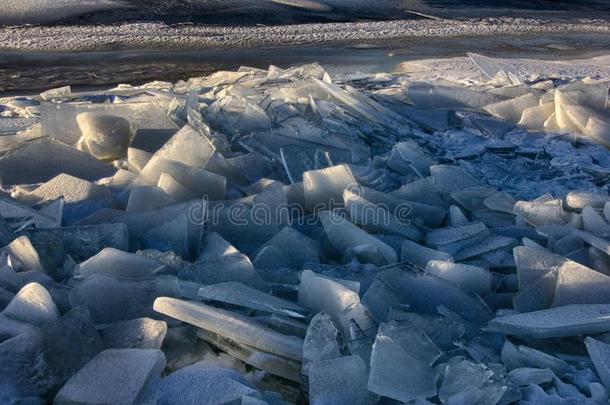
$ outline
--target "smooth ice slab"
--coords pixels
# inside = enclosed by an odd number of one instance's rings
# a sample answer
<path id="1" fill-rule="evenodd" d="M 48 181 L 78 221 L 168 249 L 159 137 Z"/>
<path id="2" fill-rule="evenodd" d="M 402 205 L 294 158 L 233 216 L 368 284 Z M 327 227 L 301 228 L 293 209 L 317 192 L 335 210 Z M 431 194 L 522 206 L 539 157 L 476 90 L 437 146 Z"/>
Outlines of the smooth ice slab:
<path id="1" fill-rule="evenodd" d="M 349 336 L 349 332 L 351 320 L 355 321 L 362 330 L 366 331 L 374 326 L 374 322 L 368 313 L 365 307 L 360 303 L 360 299 L 357 293 L 338 282 L 329 278 L 316 274 L 309 270 L 304 270 L 301 275 L 301 281 L 298 292 L 298 300 L 300 304 L 317 312 L 326 311 L 342 331 L 345 336 Z"/>
<path id="2" fill-rule="evenodd" d="M 308 210 L 314 212 L 330 209 L 343 205 L 343 192 L 346 188 L 357 186 L 357 182 L 350 169 L 347 165 L 339 165 L 325 169 L 305 172 L 303 175 L 303 185 L 306 205 Z"/>
<path id="3" fill-rule="evenodd" d="M 101 273 L 120 277 L 131 278 L 147 278 L 158 275 L 171 273 L 171 269 L 162 262 L 144 256 L 126 252 L 112 248 L 105 248 L 96 255 L 85 261 L 78 264 L 75 269 L 74 273 L 83 277 L 87 277 L 96 273 Z"/>
<path id="4" fill-rule="evenodd" d="M 401 261 L 412 263 L 423 268 L 425 268 L 429 261 L 436 260 L 452 262 L 453 260 L 452 256 L 448 253 L 426 247 L 411 241 L 404 241 L 401 247 Z"/>
<path id="5" fill-rule="evenodd" d="M 581 335 L 603 333 L 610 331 L 610 305 L 597 304 L 589 305 L 570 305 L 532 312 L 495 318 L 489 322 L 488 328 L 493 331 L 504 333 L 508 335 L 523 336 L 542 339 L 550 338 L 576 336 Z"/>
<path id="6" fill-rule="evenodd" d="M 4 155 L 0 160 L 0 186 L 5 187 L 22 184 L 30 184 L 46 182 L 63 173 L 89 181 L 94 181 L 106 177 L 112 176 L 116 171 L 112 166 L 101 161 L 86 153 L 51 139 L 43 138 L 26 143 Z"/>
<path id="7" fill-rule="evenodd" d="M 340 341 L 340 336 L 339 331 L 336 327 L 329 314 L 322 312 L 313 317 L 307 329 L 304 341 L 303 348 L 302 375 L 308 375 L 310 364 L 315 361 L 326 360 L 337 358 L 341 356 Z"/>
<path id="8" fill-rule="evenodd" d="M 373 392 L 402 402 L 406 402 L 416 399 L 423 399 L 435 396 L 437 392 L 436 382 L 438 378 L 437 372 L 427 364 L 414 358 L 404 351 L 400 344 L 388 336 L 379 333 L 376 337 L 372 350 L 370 368 L 367 389 Z"/>
<path id="9" fill-rule="evenodd" d="M 212 344 L 232 357 L 263 371 L 293 381 L 300 381 L 301 378 L 300 373 L 301 365 L 298 361 L 267 352 L 251 346 L 237 342 L 218 334 L 202 329 L 197 329 L 197 336 L 201 339 Z"/>
<path id="10" fill-rule="evenodd" d="M 165 173 L 169 175 L 185 187 L 192 191 L 195 195 L 200 196 L 206 195 L 209 200 L 220 200 L 224 198 L 226 186 L 226 179 L 222 176 L 208 171 L 198 167 L 192 167 L 178 161 L 168 159 L 158 156 L 153 156 L 134 181 L 132 186 L 156 186 L 159 182 L 160 177 Z"/>
<path id="11" fill-rule="evenodd" d="M 303 341 L 297 337 L 285 335 L 272 331 L 261 324 L 245 316 L 209 306 L 201 303 L 186 301 L 168 297 L 160 297 L 154 301 L 154 310 L 165 315 L 178 319 L 227 338 L 260 350 L 298 361 L 302 360 L 302 349 Z"/>
<path id="12" fill-rule="evenodd" d="M 196 167 L 205 167 L 215 152 L 215 148 L 210 140 L 204 135 L 196 130 L 190 125 L 187 124 L 169 139 L 154 155 L 154 157 L 167 159 L 181 162 L 189 166 Z"/>
<path id="13" fill-rule="evenodd" d="M 288 260 L 290 268 L 300 270 L 305 263 L 311 263 L 320 262 L 319 254 L 320 246 L 316 241 L 302 234 L 291 227 L 284 227 L 280 232 L 275 235 L 272 239 L 265 243 L 261 249 L 272 246 L 280 250 L 285 255 Z"/>
<path id="14" fill-rule="evenodd" d="M 77 121 L 77 115 L 84 113 L 92 113 L 122 117 L 128 121 L 132 135 L 140 128 L 155 129 L 175 129 L 176 126 L 163 110 L 153 103 L 149 102 L 88 104 L 89 103 L 52 103 L 48 102 L 41 105 L 42 135 L 52 137 L 68 144 L 76 144 L 82 134 Z"/>
<path id="15" fill-rule="evenodd" d="M 319 216 L 329 240 L 346 258 L 353 256 L 357 257 L 361 262 L 382 265 L 396 263 L 398 260 L 396 252 L 393 248 L 376 238 L 370 235 L 347 220 L 332 212 L 328 211 L 321 211 Z M 372 248 L 362 251 L 357 249 L 362 246 L 369 246 Z"/>
<path id="16" fill-rule="evenodd" d="M 490 320 L 492 316 L 490 310 L 477 295 L 465 291 L 445 280 L 428 274 L 401 270 L 387 270 L 379 274 L 378 278 L 383 281 L 401 297 L 403 303 L 409 305 L 410 310 L 417 313 L 430 314 L 436 314 L 438 306 L 443 306 L 474 323 L 484 323 Z"/>
<path id="17" fill-rule="evenodd" d="M 458 264 L 446 261 L 429 261 L 425 268 L 426 272 L 433 275 L 444 279 L 457 285 L 466 290 L 474 292 L 483 295 L 491 292 L 492 284 L 492 276 L 489 271 L 480 267 L 462 264 Z"/>
<path id="18" fill-rule="evenodd" d="M 84 305 L 88 308 L 94 321 L 98 323 L 107 323 L 155 315 L 152 305 L 156 298 L 160 296 L 180 296 L 180 290 L 177 279 L 172 276 L 163 276 L 147 279 L 125 279 L 99 273 L 94 273 L 78 284 L 70 293 L 70 303 L 74 306 Z"/>
<path id="19" fill-rule="evenodd" d="M 55 398 L 54 403 L 59 405 L 84 404 L 90 405 L 106 403 L 121 404 L 132 404 L 137 403 L 141 394 L 153 379 L 158 378 L 166 363 L 165 356 L 160 350 L 146 349 L 107 349 L 95 357 L 66 382 Z"/>
<path id="20" fill-rule="evenodd" d="M 601 381 L 608 391 L 610 391 L 610 345 L 587 336 L 584 341 L 589 355 L 594 365 L 598 375 Z"/>
<path id="21" fill-rule="evenodd" d="M 293 317 L 303 318 L 307 310 L 299 305 L 252 288 L 237 282 L 227 282 L 201 287 L 196 294 L 204 300 L 217 301 L 240 306 L 266 312 L 281 314 Z"/>

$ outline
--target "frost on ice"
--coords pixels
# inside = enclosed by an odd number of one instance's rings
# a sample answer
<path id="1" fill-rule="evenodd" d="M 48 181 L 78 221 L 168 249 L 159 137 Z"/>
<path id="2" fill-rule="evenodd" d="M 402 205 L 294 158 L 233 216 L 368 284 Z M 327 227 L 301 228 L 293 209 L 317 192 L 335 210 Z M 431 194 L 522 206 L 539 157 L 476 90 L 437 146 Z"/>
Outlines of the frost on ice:
<path id="1" fill-rule="evenodd" d="M 408 76 L 345 74 L 332 77 L 318 64 L 263 70 L 245 67 L 176 83 L 153 82 L 139 87 L 123 85 L 107 91 L 75 93 L 68 87 L 47 91 L 37 97 L 0 98 L 0 402 L 4 403 L 161 404 L 279 404 L 283 403 L 340 404 L 432 403 L 441 404 L 606 404 L 610 387 L 610 115 L 607 79 L 525 75 L 511 65 L 478 55 L 470 55 L 481 76 L 462 80 L 413 80 Z"/>

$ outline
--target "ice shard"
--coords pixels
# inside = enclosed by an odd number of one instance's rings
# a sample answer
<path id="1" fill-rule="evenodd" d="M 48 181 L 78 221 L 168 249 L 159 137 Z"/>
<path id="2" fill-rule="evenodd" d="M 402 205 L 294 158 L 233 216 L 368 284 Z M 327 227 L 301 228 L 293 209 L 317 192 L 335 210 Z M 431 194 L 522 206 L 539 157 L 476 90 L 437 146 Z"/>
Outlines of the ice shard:
<path id="1" fill-rule="evenodd" d="M 154 310 L 165 315 L 175 318 L 226 338 L 262 351 L 289 359 L 298 361 L 302 360 L 302 349 L 303 341 L 297 337 L 285 335 L 273 331 L 248 317 L 199 303 L 186 301 L 168 297 L 159 297 L 154 304 Z"/>
<path id="2" fill-rule="evenodd" d="M 237 282 L 227 282 L 201 287 L 196 294 L 201 298 L 207 301 L 216 301 L 236 305 L 261 311 L 286 315 L 298 318 L 303 318 L 307 310 L 295 303 L 282 299 L 247 286 Z"/>
<path id="3" fill-rule="evenodd" d="M 526 313 L 510 315 L 495 318 L 489 322 L 488 327 L 491 330 L 504 333 L 509 335 L 531 337 L 540 339 L 602 333 L 610 331 L 610 306 L 603 304 L 593 304 L 589 305 L 570 305 Z"/>

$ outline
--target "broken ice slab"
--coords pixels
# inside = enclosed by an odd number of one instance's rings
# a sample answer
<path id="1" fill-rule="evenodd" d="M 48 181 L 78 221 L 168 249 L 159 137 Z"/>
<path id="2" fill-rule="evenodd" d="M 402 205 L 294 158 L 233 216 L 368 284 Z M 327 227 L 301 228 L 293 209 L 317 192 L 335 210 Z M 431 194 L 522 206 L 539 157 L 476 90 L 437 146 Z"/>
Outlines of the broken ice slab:
<path id="1" fill-rule="evenodd" d="M 523 246 L 518 246 L 513 249 L 519 280 L 519 284 L 520 288 L 526 288 L 548 274 L 555 272 L 562 264 L 566 262 L 565 258 L 550 252 L 533 247 Z"/>
<path id="2" fill-rule="evenodd" d="M 135 173 L 140 173 L 141 171 L 152 157 L 151 153 L 135 148 L 131 147 L 127 149 L 127 159 L 126 163 L 129 170 Z"/>
<path id="3" fill-rule="evenodd" d="M 503 236 L 491 236 L 472 245 L 465 247 L 455 254 L 454 259 L 457 261 L 462 261 L 480 256 L 486 260 L 490 259 L 483 256 L 488 253 L 492 255 L 497 252 L 505 252 L 509 257 L 510 248 L 516 244 L 516 240 L 512 238 Z M 512 266 L 510 257 L 508 263 L 501 261 L 498 264 L 499 267 L 506 266 Z M 501 256 L 500 258 L 497 260 L 501 260 Z"/>
<path id="4" fill-rule="evenodd" d="M 98 160 L 86 153 L 51 139 L 43 138 L 23 144 L 17 148 L 10 151 L 0 158 L 0 186 L 7 188 L 15 185 L 41 183 L 48 181 L 62 173 L 74 176 L 89 181 L 94 181 L 106 177 L 112 176 L 117 170 L 110 165 Z"/>
<path id="5" fill-rule="evenodd" d="M 416 143 L 411 141 L 405 141 L 396 144 L 389 155 L 387 164 L 390 169 L 402 175 L 413 174 L 417 175 L 419 177 L 425 177 L 430 174 L 429 167 L 437 163 Z"/>
<path id="6" fill-rule="evenodd" d="M 588 121 L 584 132 L 587 137 L 593 141 L 600 144 L 606 146 L 604 147 L 610 148 L 610 119 L 606 118 L 605 120 L 598 117 L 591 116 Z"/>
<path id="7" fill-rule="evenodd" d="M 160 404 L 220 404 L 237 403 L 246 405 L 246 396 L 258 394 L 257 390 L 250 385 L 240 373 L 204 360 L 180 369 L 152 384 L 148 394 L 142 402 Z M 258 403 L 254 401 L 253 405 Z"/>
<path id="8" fill-rule="evenodd" d="M 529 223 L 534 226 L 549 225 L 565 225 L 570 219 L 570 214 L 563 210 L 562 200 L 558 199 L 539 199 L 532 201 L 516 201 L 514 208 L 514 213 L 524 218 Z"/>
<path id="9" fill-rule="evenodd" d="M 530 384 L 541 385 L 548 382 L 553 381 L 554 375 L 552 371 L 548 369 L 531 368 L 527 367 L 517 368 L 510 371 L 508 375 L 508 380 L 516 384 L 521 386 L 525 386 Z"/>
<path id="10" fill-rule="evenodd" d="M 421 82 L 414 82 L 409 84 L 406 90 L 407 99 L 418 108 L 437 109 L 441 108 L 456 109 L 465 109 L 480 108 L 487 105 L 505 100 L 506 98 L 489 92 L 477 91 L 455 86 L 450 86 L 438 85 Z"/>
<path id="11" fill-rule="evenodd" d="M 511 214 L 513 213 L 514 206 L 516 201 L 512 197 L 511 195 L 503 191 L 500 191 L 486 198 L 483 202 L 486 208 L 495 211 Z"/>
<path id="12" fill-rule="evenodd" d="M 403 212 L 397 212 L 405 215 L 396 216 L 396 211 L 387 206 L 380 204 L 376 204 L 346 189 L 343 194 L 344 202 L 351 221 L 357 225 L 362 226 L 367 232 L 402 236 L 411 240 L 420 241 L 424 238 L 421 231 L 410 222 L 409 216 L 412 209 L 411 205 L 404 203 Z"/>
<path id="13" fill-rule="evenodd" d="M 398 260 L 396 252 L 393 248 L 367 233 L 342 217 L 330 211 L 323 211 L 318 214 L 327 236 L 329 240 L 339 251 L 344 253 L 344 257 L 352 255 L 360 261 L 364 263 L 372 263 L 378 265 L 395 264 Z M 359 251 L 358 249 L 364 246 L 372 247 L 371 249 Z"/>
<path id="14" fill-rule="evenodd" d="M 167 325 L 164 321 L 160 321 L 149 318 L 137 318 L 132 320 L 116 322 L 105 326 L 100 330 L 100 335 L 106 348 L 111 349 L 161 349 L 167 330 Z"/>
<path id="15" fill-rule="evenodd" d="M 312 312 L 327 312 L 342 332 L 344 336 L 350 336 L 349 330 L 351 325 L 350 321 L 354 320 L 361 330 L 366 331 L 374 327 L 375 323 L 370 316 L 366 308 L 360 303 L 360 299 L 357 293 L 341 284 L 329 278 L 316 274 L 309 270 L 304 270 L 301 275 L 301 282 L 299 286 L 298 297 L 298 303 L 312 310 Z"/>
<path id="16" fill-rule="evenodd" d="M 492 284 L 492 276 L 489 271 L 480 267 L 463 264 L 458 264 L 447 261 L 438 261 L 434 260 L 428 262 L 425 268 L 426 272 L 433 275 L 451 282 L 466 290 L 474 292 L 481 295 L 491 292 Z"/>
<path id="17" fill-rule="evenodd" d="M 272 246 L 278 249 L 285 255 L 288 260 L 290 267 L 294 269 L 300 270 L 305 263 L 312 263 L 319 262 L 319 254 L 320 246 L 316 241 L 302 234 L 291 227 L 285 227 L 271 239 L 263 245 L 263 248 Z"/>
<path id="18" fill-rule="evenodd" d="M 440 191 L 433 186 L 431 177 L 428 177 L 416 180 L 405 185 L 391 192 L 391 195 L 405 200 L 433 206 L 439 208 L 445 208 L 449 205 L 444 200 Z"/>
<path id="19" fill-rule="evenodd" d="M 449 208 L 449 225 L 452 227 L 456 227 L 465 225 L 469 223 L 469 219 L 465 216 L 464 212 L 456 205 L 451 205 Z"/>
<path id="20" fill-rule="evenodd" d="M 475 186 L 453 191 L 450 195 L 457 203 L 468 211 L 475 212 L 488 209 L 484 203 L 485 200 L 498 192 L 495 189 L 483 186 Z"/>
<path id="21" fill-rule="evenodd" d="M 27 236 L 20 236 L 12 241 L 6 248 L 7 253 L 11 259 L 11 265 L 15 270 L 20 271 L 34 270 L 44 272 L 45 269 L 38 253 Z"/>
<path id="22" fill-rule="evenodd" d="M 603 236 L 610 236 L 610 226 L 602 216 L 594 209 L 590 207 L 585 207 L 582 211 L 582 220 L 583 230 L 590 233 L 594 235 Z"/>
<path id="23" fill-rule="evenodd" d="M 99 253 L 85 261 L 78 264 L 74 270 L 75 276 L 87 277 L 93 274 L 99 273 L 126 278 L 147 278 L 159 275 L 172 273 L 173 269 L 161 262 L 157 260 L 140 255 L 126 252 L 112 248 L 103 248 Z"/>
<path id="24" fill-rule="evenodd" d="M 369 287 L 362 298 L 362 302 L 368 310 L 375 321 L 379 323 L 386 321 L 389 311 L 393 308 L 399 308 L 402 304 L 402 299 L 395 290 L 388 286 L 382 280 L 375 280 Z"/>
<path id="25" fill-rule="evenodd" d="M 407 322 L 403 324 L 399 321 L 390 321 L 392 322 L 383 323 L 379 325 L 378 335 L 382 335 L 390 338 L 395 342 L 400 345 L 405 352 L 415 359 L 427 365 L 431 366 L 440 358 L 443 353 L 427 335 L 423 330 Z"/>
<path id="26" fill-rule="evenodd" d="M 198 196 L 207 195 L 209 200 L 221 200 L 225 197 L 226 181 L 225 177 L 219 175 L 197 167 L 192 167 L 180 162 L 159 157 L 154 156 L 147 164 L 133 183 L 133 186 L 156 186 L 162 174 L 168 174 L 178 182 L 190 190 Z"/>
<path id="27" fill-rule="evenodd" d="M 236 253 L 230 251 L 225 254 L 217 256 L 206 256 L 195 262 L 185 267 L 179 274 L 180 278 L 194 281 L 205 284 L 214 284 L 228 282 L 237 282 L 261 291 L 266 289 L 264 282 L 254 268 L 248 256 L 236 251 Z"/>
<path id="28" fill-rule="evenodd" d="M 3 316 L 22 322 L 29 323 L 37 326 L 57 320 L 60 314 L 49 292 L 41 285 L 37 283 L 30 283 L 22 287 L 2 312 Z"/>
<path id="29" fill-rule="evenodd" d="M 362 359 L 358 356 L 348 356 L 327 360 L 319 360 L 311 363 L 309 371 L 309 396 L 310 404 L 315 405 L 335 404 L 348 405 L 364 405 L 368 403 L 368 392 L 366 388 L 368 377 L 367 367 Z"/>
<path id="30" fill-rule="evenodd" d="M 103 344 L 85 308 L 75 308 L 57 320 L 42 326 L 38 329 L 15 337 L 0 344 L 0 385 L 8 389 L 2 393 L 10 398 L 37 395 L 43 396 L 55 391 L 72 375 L 103 349 Z M 17 364 L 24 365 L 16 368 Z"/>
<path id="31" fill-rule="evenodd" d="M 135 133 L 139 128 L 154 129 L 175 129 L 176 126 L 162 109 L 154 102 L 99 104 L 75 103 L 52 103 L 48 102 L 41 104 L 42 135 L 55 138 L 62 142 L 69 144 L 75 144 L 81 136 L 81 131 L 77 122 L 77 116 L 82 113 L 94 113 L 117 116 L 126 119 L 130 125 L 131 133 Z"/>
<path id="32" fill-rule="evenodd" d="M 76 285 L 70 294 L 70 302 L 73 307 L 82 305 L 88 308 L 95 323 L 107 323 L 155 315 L 152 305 L 156 298 L 162 296 L 180 296 L 180 289 L 178 281 L 175 277 L 167 275 L 148 279 L 126 279 L 99 273 L 94 273 Z"/>
<path id="33" fill-rule="evenodd" d="M 339 331 L 336 327 L 329 314 L 324 312 L 320 312 L 312 318 L 307 330 L 304 340 L 303 348 L 302 375 L 308 375 L 310 364 L 315 361 L 326 360 L 337 358 L 341 356 L 341 339 Z"/>
<path id="34" fill-rule="evenodd" d="M 135 212 L 149 211 L 163 207 L 175 203 L 174 199 L 163 190 L 161 188 L 154 186 L 138 186 L 132 188 L 130 192 L 129 199 L 127 204 L 126 211 Z"/>
<path id="35" fill-rule="evenodd" d="M 528 368 L 547 369 L 551 371 L 558 377 L 563 377 L 572 370 L 571 366 L 565 361 L 550 354 L 522 345 L 516 346 L 507 339 L 502 347 L 501 354 L 501 360 L 508 370 Z"/>
<path id="36" fill-rule="evenodd" d="M 146 233 L 142 239 L 143 246 L 149 249 L 154 249 L 162 251 L 173 251 L 186 260 L 191 260 L 191 258 L 197 256 L 203 232 L 203 224 L 197 224 L 192 221 L 188 214 L 184 213 L 179 215 L 175 218 L 151 229 Z"/>
<path id="37" fill-rule="evenodd" d="M 489 230 L 483 223 L 477 222 L 473 222 L 462 226 L 434 229 L 430 231 L 426 234 L 426 245 L 430 247 L 453 255 L 465 248 L 481 241 L 489 236 Z"/>
<path id="38" fill-rule="evenodd" d="M 398 294 L 402 299 L 402 303 L 408 305 L 411 311 L 424 314 L 437 314 L 437 307 L 443 306 L 474 323 L 480 324 L 489 321 L 492 316 L 488 307 L 477 295 L 465 291 L 445 280 L 431 275 L 410 270 L 392 269 L 381 272 L 377 277 Z"/>
<path id="39" fill-rule="evenodd" d="M 567 259 L 557 270 L 558 274 L 556 287 L 554 296 L 552 306 L 560 306 L 572 304 L 610 304 L 610 277 L 580 264 Z"/>
<path id="40" fill-rule="evenodd" d="M 453 261 L 452 256 L 448 253 L 429 248 L 418 244 L 414 242 L 405 240 L 402 245 L 401 250 L 401 262 L 408 262 L 416 265 L 422 268 L 425 268 L 428 262 L 432 260 Z"/>
<path id="41" fill-rule="evenodd" d="M 68 225 L 74 223 L 103 208 L 108 208 L 112 206 L 112 198 L 110 192 L 106 187 L 98 185 L 80 178 L 65 174 L 61 174 L 36 188 L 30 192 L 19 192 L 15 197 L 22 201 L 32 204 L 50 201 L 62 198 L 64 202 L 63 213 L 63 222 Z"/>
<path id="42" fill-rule="evenodd" d="M 108 403 L 123 404 L 130 404 L 137 403 L 151 382 L 159 377 L 166 363 L 165 357 L 162 351 L 151 349 L 108 349 L 97 355 L 67 381 L 54 399 L 54 403 L 59 405 Z"/>
<path id="43" fill-rule="evenodd" d="M 404 199 L 399 195 L 384 193 L 368 187 L 359 187 L 353 190 L 346 190 L 356 194 L 376 205 L 386 208 L 396 219 L 402 223 L 430 227 L 437 227 L 442 223 L 445 217 L 445 209 L 426 202 L 422 203 L 410 200 L 406 198 Z"/>
<path id="44" fill-rule="evenodd" d="M 528 94 L 512 99 L 503 101 L 485 106 L 484 110 L 488 112 L 492 115 L 510 122 L 517 123 L 521 120 L 523 113 L 525 109 L 539 105 L 539 97 L 533 94 Z"/>
<path id="45" fill-rule="evenodd" d="M 438 374 L 434 369 L 427 364 L 414 358 L 405 351 L 400 343 L 380 332 L 376 337 L 372 350 L 367 390 L 402 402 L 406 402 L 416 399 L 422 400 L 436 395 Z"/>
<path id="46" fill-rule="evenodd" d="M 212 157 L 216 150 L 211 141 L 203 134 L 187 124 L 169 139 L 154 155 L 155 158 L 162 158 L 170 160 L 178 161 L 192 167 L 205 167 Z"/>
<path id="47" fill-rule="evenodd" d="M 324 169 L 305 172 L 303 175 L 303 185 L 306 204 L 308 210 L 312 212 L 317 212 L 323 210 L 332 209 L 343 205 L 343 192 L 346 188 L 359 186 L 351 171 L 347 165 L 339 165 Z"/>
<path id="48" fill-rule="evenodd" d="M 610 255 L 610 240 L 593 235 L 587 232 L 581 231 L 576 229 L 573 234 L 580 238 L 585 242 L 608 255 Z"/>
<path id="49" fill-rule="evenodd" d="M 177 181 L 167 173 L 162 173 L 157 184 L 157 187 L 164 191 L 168 195 L 177 202 L 181 202 L 189 200 L 197 197 L 195 193 Z"/>
<path id="50" fill-rule="evenodd" d="M 295 336 L 284 335 L 273 331 L 248 317 L 213 307 L 200 303 L 181 300 L 169 297 L 160 297 L 154 301 L 154 310 L 160 313 L 177 319 L 242 344 L 247 345 L 259 350 L 297 361 L 302 360 L 302 349 L 303 341 Z"/>
<path id="51" fill-rule="evenodd" d="M 601 381 L 606 388 L 607 391 L 610 391 L 610 365 L 609 361 L 610 357 L 610 345 L 587 336 L 584 340 L 589 356 Z"/>
<path id="52" fill-rule="evenodd" d="M 496 383 L 493 382 L 494 372 L 487 367 L 482 363 L 478 364 L 464 357 L 456 356 L 449 360 L 444 370 L 443 381 L 439 391 L 439 397 L 443 403 L 451 404 L 454 403 L 481 403 L 496 404 L 503 396 L 506 388 L 501 381 Z"/>
<path id="53" fill-rule="evenodd" d="M 493 80 L 501 71 L 508 75 L 514 75 L 515 79 L 519 78 L 518 77 L 518 73 L 514 66 L 505 63 L 498 59 L 488 57 L 474 53 L 468 53 L 468 55 L 471 60 L 477 67 L 487 78 Z"/>
<path id="54" fill-rule="evenodd" d="M 529 337 L 540 339 L 575 336 L 589 334 L 604 333 L 610 331 L 610 305 L 602 304 L 592 304 L 588 305 L 570 305 L 552 308 L 528 313 L 509 315 L 495 318 L 488 323 L 488 330 L 499 332 L 509 335 Z"/>
<path id="55" fill-rule="evenodd" d="M 477 186 L 480 185 L 478 181 L 468 174 L 465 170 L 458 166 L 440 165 L 434 165 L 430 167 L 431 179 L 432 185 L 441 192 L 446 193 L 451 193 L 455 191 Z"/>
<path id="56" fill-rule="evenodd" d="M 298 361 L 267 352 L 251 346 L 237 342 L 224 336 L 202 329 L 197 329 L 197 336 L 201 339 L 217 347 L 231 356 L 241 361 L 271 374 L 283 377 L 292 381 L 300 381 L 300 369 L 302 364 Z"/>
<path id="57" fill-rule="evenodd" d="M 280 155 L 283 166 L 289 179 L 292 184 L 303 181 L 303 174 L 308 171 L 320 170 L 334 165 L 340 163 L 351 163 L 352 159 L 351 152 L 347 150 L 337 149 L 332 153 L 321 145 L 320 148 L 311 149 L 306 147 L 289 145 L 280 148 Z"/>
<path id="58" fill-rule="evenodd" d="M 106 247 L 110 247 L 124 251 L 129 251 L 129 237 L 126 226 L 121 223 L 112 224 L 104 223 L 104 224 L 85 226 L 77 226 L 49 229 L 38 229 L 22 231 L 20 234 L 28 237 L 34 246 L 44 245 L 49 240 L 61 240 L 65 252 L 78 262 L 85 260 L 93 256 Z"/>
<path id="59" fill-rule="evenodd" d="M 548 102 L 550 103 L 546 103 L 525 108 L 522 113 L 521 117 L 518 123 L 521 126 L 531 131 L 543 131 L 545 122 L 553 115 L 555 110 L 555 106 L 553 102 Z"/>
<path id="60" fill-rule="evenodd" d="M 201 287 L 196 294 L 205 301 L 214 301 L 231 304 L 256 310 L 267 312 L 287 315 L 292 317 L 303 318 L 307 310 L 299 305 L 252 288 L 237 282 L 227 282 Z"/>

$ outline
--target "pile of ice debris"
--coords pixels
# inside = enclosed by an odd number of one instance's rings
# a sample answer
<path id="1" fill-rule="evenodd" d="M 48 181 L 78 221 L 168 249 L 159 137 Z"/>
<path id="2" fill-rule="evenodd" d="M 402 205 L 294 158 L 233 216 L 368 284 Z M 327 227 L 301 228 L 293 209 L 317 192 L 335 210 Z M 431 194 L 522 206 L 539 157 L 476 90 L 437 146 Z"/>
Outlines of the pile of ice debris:
<path id="1" fill-rule="evenodd" d="M 157 82 L 138 87 L 122 86 L 103 92 L 73 94 L 69 88 L 54 89 L 36 97 L 2 98 L 0 178 L 0 263 L 0 394 L 2 403 L 125 404 L 309 403 L 314 404 L 434 403 L 453 404 L 607 404 L 610 380 L 610 152 L 596 141 L 608 145 L 608 82 L 589 79 L 522 77 L 490 59 L 474 56 L 484 74 L 479 81 L 419 83 L 387 74 L 330 76 L 318 65 L 263 71 L 249 67 L 174 84 Z"/>

